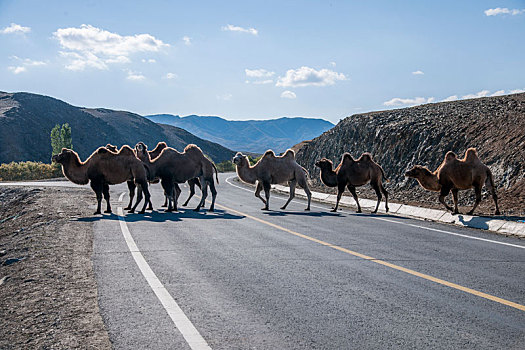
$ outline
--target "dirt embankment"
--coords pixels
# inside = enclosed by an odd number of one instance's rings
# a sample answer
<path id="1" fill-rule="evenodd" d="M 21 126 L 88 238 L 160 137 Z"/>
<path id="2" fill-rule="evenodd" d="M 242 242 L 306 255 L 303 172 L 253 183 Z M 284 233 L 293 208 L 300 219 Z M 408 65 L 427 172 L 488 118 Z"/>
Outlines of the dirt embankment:
<path id="1" fill-rule="evenodd" d="M 494 175 L 500 201 L 500 207 L 505 215 L 525 216 L 525 94 L 519 94 L 430 104 L 407 108 L 354 115 L 341 120 L 337 126 L 311 141 L 296 145 L 297 161 L 308 169 L 316 189 L 331 191 L 319 182 L 319 169 L 314 166 L 315 161 L 325 157 L 338 164 L 343 153 L 349 151 L 356 159 L 364 152 L 371 152 L 374 158 L 384 169 L 391 182 L 386 185 L 392 200 L 397 202 L 437 208 L 442 208 L 437 201 L 438 194 L 421 189 L 415 180 L 404 177 L 405 171 L 417 163 L 434 170 L 440 165 L 447 151 L 454 151 L 461 159 L 468 147 L 476 147 L 482 161 L 490 167 Z M 475 214 L 492 214 L 495 206 L 485 190 L 482 203 Z M 472 191 L 460 191 L 460 203 L 463 207 L 472 205 L 475 197 Z M 360 196 L 375 199 L 375 194 L 368 185 L 359 188 Z"/>
<path id="2" fill-rule="evenodd" d="M 97 288 L 91 260 L 92 250 L 92 223 L 77 219 L 90 216 L 92 199 L 88 191 L 81 189 L 57 188 L 52 189 L 0 188 L 0 317 L 2 324 L 0 328 L 0 349 L 62 349 L 85 348 L 108 349 L 112 347 L 99 312 L 97 300 Z"/>

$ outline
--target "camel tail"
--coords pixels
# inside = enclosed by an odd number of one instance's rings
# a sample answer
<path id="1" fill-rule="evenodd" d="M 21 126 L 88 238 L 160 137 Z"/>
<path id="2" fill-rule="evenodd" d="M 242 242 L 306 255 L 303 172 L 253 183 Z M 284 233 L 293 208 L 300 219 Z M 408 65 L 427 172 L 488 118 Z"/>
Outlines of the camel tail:
<path id="1" fill-rule="evenodd" d="M 385 181 L 385 182 L 389 183 L 390 181 L 387 177 L 385 173 L 383 168 L 379 165 L 378 165 L 381 171 L 383 177 Z"/>
<path id="2" fill-rule="evenodd" d="M 487 177 L 494 192 L 494 194 L 496 189 L 493 177 L 491 170 L 487 167 Z"/>
<path id="3" fill-rule="evenodd" d="M 305 173 L 308 179 L 310 177 L 309 173 L 307 169 L 301 166 L 302 169 Z"/>
<path id="4" fill-rule="evenodd" d="M 215 171 L 216 179 L 217 184 L 219 184 L 218 173 L 218 171 L 215 164 L 213 163 L 215 162 L 211 162 Z"/>

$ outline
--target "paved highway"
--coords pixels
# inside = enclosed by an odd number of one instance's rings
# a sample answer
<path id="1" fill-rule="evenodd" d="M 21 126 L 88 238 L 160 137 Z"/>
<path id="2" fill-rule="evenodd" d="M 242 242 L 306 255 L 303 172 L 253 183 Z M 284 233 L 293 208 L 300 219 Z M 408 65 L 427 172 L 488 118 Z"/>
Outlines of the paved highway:
<path id="1" fill-rule="evenodd" d="M 386 215 L 356 214 L 347 209 L 332 214 L 329 207 L 316 203 L 311 212 L 304 212 L 305 204 L 302 200 L 293 201 L 285 212 L 278 209 L 286 197 L 271 194 L 271 211 L 261 211 L 262 202 L 253 196 L 253 189 L 232 181 L 234 174 L 221 174 L 215 214 L 183 208 L 179 213 L 165 213 L 159 208 L 163 201 L 160 185 L 151 186 L 152 199 L 156 212 L 145 215 L 128 214 L 86 218 L 95 222 L 94 263 L 99 289 L 99 304 L 114 347 L 120 349 L 387 349 L 427 348 L 456 349 L 525 349 L 525 241 L 480 231 Z M 127 205 L 126 186 L 120 185 L 111 187 L 113 209 Z M 199 200 L 196 195 L 189 204 L 193 208 Z"/>

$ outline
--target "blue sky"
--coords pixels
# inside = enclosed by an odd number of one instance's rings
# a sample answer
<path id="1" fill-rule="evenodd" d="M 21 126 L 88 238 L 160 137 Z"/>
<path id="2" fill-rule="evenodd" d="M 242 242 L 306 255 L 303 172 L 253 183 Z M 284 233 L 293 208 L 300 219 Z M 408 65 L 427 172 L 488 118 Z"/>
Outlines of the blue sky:
<path id="1" fill-rule="evenodd" d="M 10 92 L 25 91 L 49 95 L 79 106 L 121 109 L 143 114 L 159 113 L 217 115 L 230 119 L 265 119 L 286 116 L 320 117 L 335 122 L 351 114 L 402 107 L 429 102 L 525 91 L 525 1 L 238 1 L 206 2 L 150 1 L 137 4 L 126 1 L 0 1 L 0 90 Z"/>

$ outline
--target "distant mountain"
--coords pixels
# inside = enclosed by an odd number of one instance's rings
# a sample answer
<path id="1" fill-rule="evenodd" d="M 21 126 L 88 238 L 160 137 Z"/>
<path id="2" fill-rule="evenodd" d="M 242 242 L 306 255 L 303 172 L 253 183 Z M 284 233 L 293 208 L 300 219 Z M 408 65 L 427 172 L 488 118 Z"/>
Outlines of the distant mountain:
<path id="1" fill-rule="evenodd" d="M 204 140 L 180 128 L 168 125 L 159 125 L 139 115 L 130 112 L 76 107 L 54 98 L 30 93 L 10 93 L 0 92 L 0 163 L 29 160 L 36 161 L 49 162 L 51 157 L 50 133 L 52 128 L 57 124 L 69 123 L 72 129 L 73 148 L 79 153 L 81 159 L 85 159 L 98 147 L 111 143 L 119 146 L 126 144 L 133 146 L 139 141 L 143 141 L 152 148 L 160 141 L 165 141 L 174 148 L 181 150 L 189 143 L 196 144 L 217 163 L 233 158 L 234 152 L 216 143 Z"/>
<path id="2" fill-rule="evenodd" d="M 144 116 L 157 123 L 176 126 L 184 129 L 200 137 L 220 144 L 237 151 L 246 151 L 256 153 L 262 153 L 268 149 L 272 149 L 277 152 L 283 152 L 288 148 L 304 140 L 309 140 L 332 128 L 333 124 L 323 119 L 297 118 L 284 118 L 264 120 L 231 121 L 215 116 L 201 116 L 193 115 L 182 117 L 166 114 Z"/>

